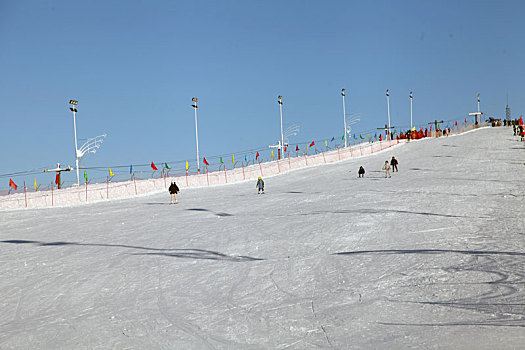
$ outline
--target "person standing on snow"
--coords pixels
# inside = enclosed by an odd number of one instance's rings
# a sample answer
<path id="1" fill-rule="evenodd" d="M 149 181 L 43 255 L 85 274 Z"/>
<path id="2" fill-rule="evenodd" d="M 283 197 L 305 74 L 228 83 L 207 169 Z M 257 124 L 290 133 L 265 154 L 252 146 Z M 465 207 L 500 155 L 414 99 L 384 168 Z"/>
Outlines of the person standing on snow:
<path id="1" fill-rule="evenodd" d="M 258 194 L 264 194 L 264 182 L 261 177 L 259 177 L 257 182 L 256 187 L 258 190 Z"/>
<path id="2" fill-rule="evenodd" d="M 391 177 L 390 172 L 390 166 L 388 161 L 385 161 L 385 163 L 382 169 L 383 170 L 385 170 L 385 178 L 389 178 Z"/>
<path id="3" fill-rule="evenodd" d="M 170 204 L 178 204 L 178 201 L 176 195 L 179 191 L 179 189 L 175 182 L 172 182 L 168 189 L 171 196 L 171 200 Z M 175 203 L 174 201 L 175 198 Z"/>
<path id="4" fill-rule="evenodd" d="M 365 173 L 365 168 L 364 170 L 363 166 L 360 166 L 359 170 L 358 171 L 358 176 L 359 178 L 364 177 Z"/>
<path id="5" fill-rule="evenodd" d="M 398 170 L 397 166 L 398 164 L 397 158 L 396 160 L 394 156 L 393 156 L 390 163 L 392 170 L 392 172 L 397 172 Z"/>

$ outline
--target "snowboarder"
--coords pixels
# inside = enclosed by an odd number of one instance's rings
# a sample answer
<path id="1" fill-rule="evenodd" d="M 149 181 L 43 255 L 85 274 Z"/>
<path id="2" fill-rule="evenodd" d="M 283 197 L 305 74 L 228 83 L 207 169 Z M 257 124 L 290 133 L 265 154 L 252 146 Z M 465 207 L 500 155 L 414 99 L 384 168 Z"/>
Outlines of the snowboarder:
<path id="1" fill-rule="evenodd" d="M 390 172 L 390 166 L 388 161 L 385 161 L 385 163 L 382 169 L 385 170 L 385 178 L 389 178 L 391 177 Z"/>
<path id="2" fill-rule="evenodd" d="M 390 163 L 392 170 L 392 172 L 397 172 L 398 170 L 397 166 L 398 164 L 397 158 L 396 160 L 394 156 L 393 156 Z"/>
<path id="3" fill-rule="evenodd" d="M 264 194 L 264 182 L 261 177 L 259 177 L 257 182 L 256 187 L 258 190 L 258 194 Z"/>
<path id="4" fill-rule="evenodd" d="M 175 182 L 172 182 L 168 189 L 171 196 L 171 200 L 170 204 L 178 204 L 178 201 L 176 195 L 179 191 L 179 189 Z M 175 203 L 174 201 L 175 199 Z"/>
<path id="5" fill-rule="evenodd" d="M 359 170 L 358 171 L 358 176 L 359 178 L 364 177 L 365 173 L 365 168 L 364 170 L 363 166 L 360 166 Z"/>

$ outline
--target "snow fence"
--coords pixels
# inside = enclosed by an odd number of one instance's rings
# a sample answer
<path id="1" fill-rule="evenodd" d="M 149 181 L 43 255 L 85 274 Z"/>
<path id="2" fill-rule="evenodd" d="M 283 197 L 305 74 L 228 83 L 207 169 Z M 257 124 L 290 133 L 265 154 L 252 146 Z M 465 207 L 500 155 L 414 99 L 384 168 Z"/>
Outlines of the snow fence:
<path id="1" fill-rule="evenodd" d="M 150 179 L 132 179 L 127 181 L 90 184 L 86 183 L 82 185 L 58 190 L 53 188 L 46 191 L 28 192 L 24 187 L 24 192 L 12 194 L 7 196 L 0 197 L 0 209 L 12 209 L 58 207 L 77 205 L 124 198 L 161 192 L 166 191 L 172 181 L 176 181 L 180 188 L 193 188 L 235 183 L 276 175 L 293 170 L 326 163 L 333 163 L 348 159 L 372 154 L 407 141 L 405 140 L 388 140 L 361 144 L 353 146 L 310 155 L 284 158 L 284 159 L 235 168 L 189 175 L 188 174 L 164 176 Z"/>

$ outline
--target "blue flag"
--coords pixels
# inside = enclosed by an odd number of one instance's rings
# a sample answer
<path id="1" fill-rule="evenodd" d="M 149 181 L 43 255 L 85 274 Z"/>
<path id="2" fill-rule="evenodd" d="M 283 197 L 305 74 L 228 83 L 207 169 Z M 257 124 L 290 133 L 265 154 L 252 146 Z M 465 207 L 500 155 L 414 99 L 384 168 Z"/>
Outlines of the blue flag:
<path id="1" fill-rule="evenodd" d="M 247 156 L 245 154 L 245 162 L 247 162 Z"/>
<path id="2" fill-rule="evenodd" d="M 331 141 L 332 143 L 335 139 L 335 137 L 332 137 Z"/>
<path id="3" fill-rule="evenodd" d="M 130 174 L 132 174 L 132 169 L 133 171 L 132 165 L 130 165 Z"/>

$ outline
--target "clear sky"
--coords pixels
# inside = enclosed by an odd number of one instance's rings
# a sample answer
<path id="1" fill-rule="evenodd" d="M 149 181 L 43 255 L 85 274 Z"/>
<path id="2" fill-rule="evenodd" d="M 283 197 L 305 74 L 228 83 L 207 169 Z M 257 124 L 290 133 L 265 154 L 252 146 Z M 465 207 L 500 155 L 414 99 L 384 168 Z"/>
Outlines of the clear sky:
<path id="1" fill-rule="evenodd" d="M 209 157 L 222 155 L 229 159 L 233 153 L 266 147 L 280 139 L 278 95 L 283 95 L 283 124 L 301 123 L 300 133 L 289 139 L 291 143 L 326 139 L 343 134 L 341 88 L 347 88 L 347 114 L 361 113 L 361 121 L 352 127 L 357 132 L 371 131 L 385 124 L 387 119 L 385 90 L 390 89 L 391 124 L 405 128 L 410 124 L 409 92 L 414 91 L 414 124 L 421 125 L 435 119 L 464 119 L 467 113 L 477 110 L 476 95 L 481 93 L 481 109 L 486 115 L 504 117 L 507 92 L 514 118 L 524 111 L 525 1 L 245 1 L 16 1 L 0 0 L 0 175 L 35 169 L 54 168 L 57 162 L 74 165 L 73 119 L 68 104 L 69 99 L 78 99 L 77 127 L 79 140 L 107 133 L 107 139 L 97 153 L 85 156 L 82 165 L 87 167 L 143 164 L 189 160 L 192 167 L 195 163 L 195 127 L 191 97 L 199 97 L 198 122 L 200 155 Z M 34 175 L 13 177 L 19 181 L 32 181 Z M 0 188 L 7 187 L 9 177 L 0 177 Z M 54 179 L 49 174 L 41 176 L 43 183 Z M 74 181 L 74 174 L 67 174 L 65 180 Z"/>

